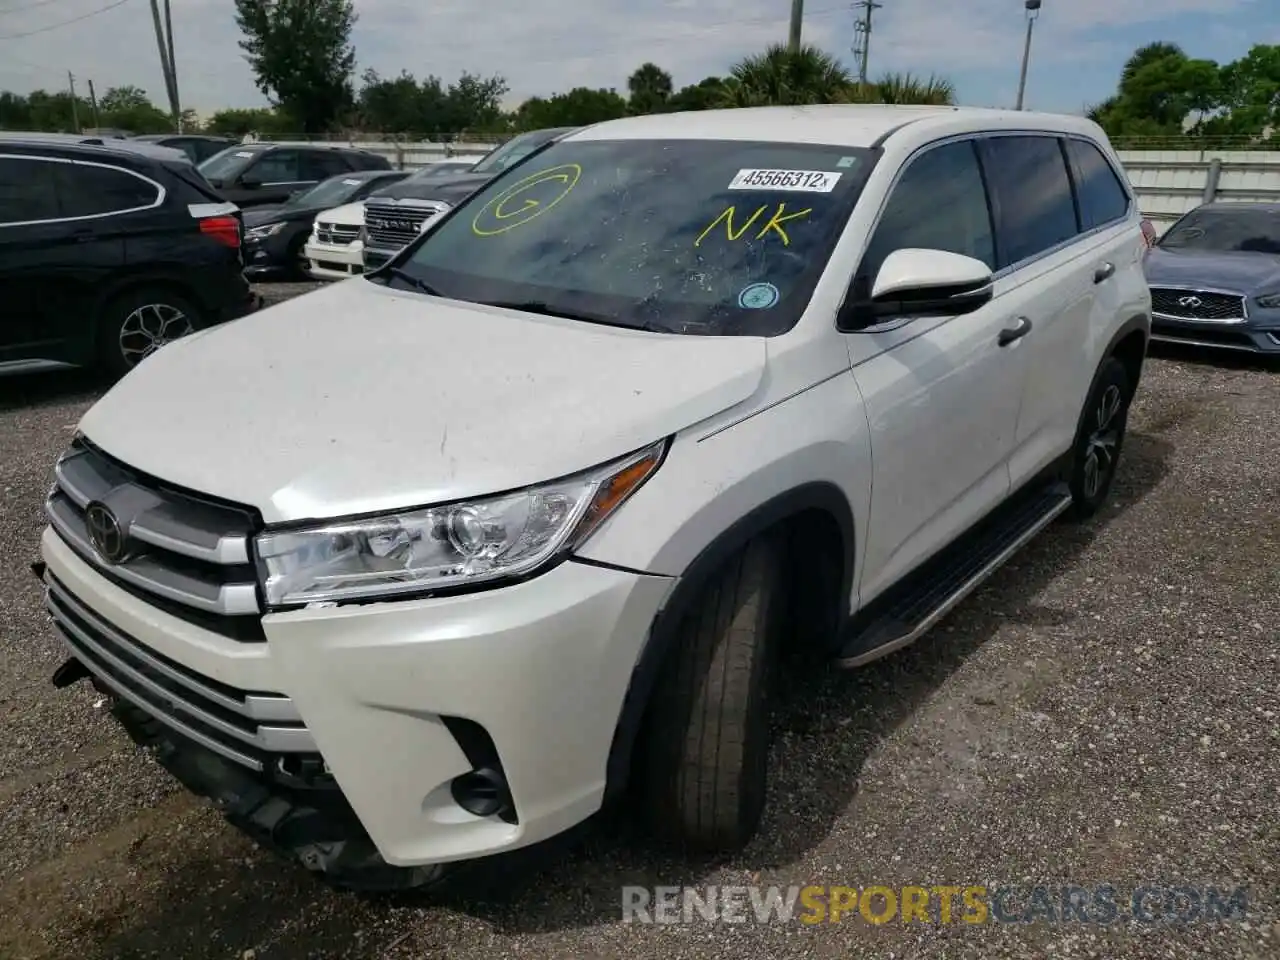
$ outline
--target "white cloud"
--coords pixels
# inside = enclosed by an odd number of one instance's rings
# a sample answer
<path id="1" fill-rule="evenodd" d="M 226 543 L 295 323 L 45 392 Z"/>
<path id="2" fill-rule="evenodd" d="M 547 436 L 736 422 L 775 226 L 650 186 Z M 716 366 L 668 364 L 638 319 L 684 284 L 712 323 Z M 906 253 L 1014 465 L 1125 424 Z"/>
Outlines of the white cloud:
<path id="1" fill-rule="evenodd" d="M 724 70 L 736 59 L 786 37 L 789 5 L 781 0 L 552 0 L 535 4 L 522 0 L 357 0 L 359 19 L 354 38 L 360 65 L 393 75 L 403 69 L 452 81 L 464 70 L 507 77 L 515 100 L 581 85 L 624 88 L 628 73 L 647 59 L 666 67 L 681 85 Z M 1014 0 L 888 0 L 876 14 L 871 57 L 872 74 L 888 69 L 953 75 L 1006 68 L 1016 74 L 1023 33 L 1022 4 Z M 119 8 L 68 26 L 15 41 L 0 40 L 0 89 L 63 88 L 68 68 L 76 74 L 81 90 L 91 77 L 100 93 L 114 85 L 135 84 L 162 101 L 163 89 L 147 0 L 130 0 Z M 221 106 L 248 106 L 263 103 L 239 48 L 231 0 L 175 0 L 175 40 L 184 104 L 206 112 Z M 1108 31 L 1188 12 L 1202 12 L 1214 22 L 1252 0 L 1047 0 L 1036 35 L 1036 57 L 1060 61 L 1088 61 L 1117 52 Z M 850 62 L 854 17 L 847 0 L 806 0 L 805 37 Z M 66 0 L 13 12 L 0 9 L 0 36 L 35 30 L 105 6 L 107 0 Z"/>

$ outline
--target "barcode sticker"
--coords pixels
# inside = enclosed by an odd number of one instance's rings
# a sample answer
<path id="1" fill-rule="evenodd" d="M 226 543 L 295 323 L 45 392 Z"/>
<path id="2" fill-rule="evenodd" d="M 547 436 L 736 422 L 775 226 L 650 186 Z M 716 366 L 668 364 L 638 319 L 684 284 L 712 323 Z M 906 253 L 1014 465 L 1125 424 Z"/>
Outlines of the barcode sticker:
<path id="1" fill-rule="evenodd" d="M 830 193 L 843 175 L 839 172 L 804 170 L 764 169 L 740 169 L 728 185 L 729 190 L 773 190 L 793 192 L 807 192 Z"/>

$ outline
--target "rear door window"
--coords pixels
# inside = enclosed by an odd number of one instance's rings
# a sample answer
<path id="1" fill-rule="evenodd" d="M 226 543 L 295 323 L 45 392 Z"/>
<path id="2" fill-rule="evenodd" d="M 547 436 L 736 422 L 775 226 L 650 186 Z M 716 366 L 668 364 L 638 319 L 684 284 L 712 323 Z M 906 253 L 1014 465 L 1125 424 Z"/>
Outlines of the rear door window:
<path id="1" fill-rule="evenodd" d="M 0 226 L 57 219 L 61 215 L 53 169 L 61 164 L 32 158 L 8 156 L 0 158 Z"/>
<path id="2" fill-rule="evenodd" d="M 300 175 L 300 158 L 297 150 L 274 150 L 260 157 L 250 168 L 245 171 L 246 175 L 264 184 L 295 183 L 306 179 Z"/>
<path id="3" fill-rule="evenodd" d="M 105 215 L 147 208 L 155 205 L 160 196 L 156 185 L 121 168 L 82 163 L 57 164 L 56 177 L 64 216 L 69 218 Z"/>
<path id="4" fill-rule="evenodd" d="M 1074 197 L 1062 146 L 1058 138 L 1050 136 L 992 136 L 981 141 L 980 150 L 988 184 L 992 194 L 1000 256 L 999 268 L 1032 258 L 1076 236 L 1079 231 Z"/>
<path id="5" fill-rule="evenodd" d="M 351 168 L 342 156 L 336 152 L 310 152 L 302 154 L 300 179 L 308 181 L 321 181 L 343 173 L 350 172 Z"/>
<path id="6" fill-rule="evenodd" d="M 1111 164 L 1099 149 L 1093 144 L 1082 140 L 1068 139 L 1066 145 L 1073 164 L 1083 229 L 1088 230 L 1120 220 L 1127 215 L 1130 203 L 1129 193 Z"/>

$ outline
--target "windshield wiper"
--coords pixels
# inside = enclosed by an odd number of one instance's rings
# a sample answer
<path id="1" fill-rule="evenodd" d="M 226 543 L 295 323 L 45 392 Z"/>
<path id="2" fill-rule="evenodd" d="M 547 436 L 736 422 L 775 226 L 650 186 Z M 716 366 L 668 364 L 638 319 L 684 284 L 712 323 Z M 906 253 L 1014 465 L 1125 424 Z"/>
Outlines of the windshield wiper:
<path id="1" fill-rule="evenodd" d="M 552 306 L 544 301 L 476 301 L 487 306 L 504 309 L 510 309 L 530 313 L 628 329 L 641 329 L 649 332 L 666 333 L 674 333 L 671 329 L 650 322 L 630 323 L 594 314 L 579 312 Z"/>
<path id="2" fill-rule="evenodd" d="M 439 297 L 443 295 L 435 288 L 401 268 L 395 266 L 386 268 L 388 274 L 409 285 L 415 290 L 426 295 Z"/>

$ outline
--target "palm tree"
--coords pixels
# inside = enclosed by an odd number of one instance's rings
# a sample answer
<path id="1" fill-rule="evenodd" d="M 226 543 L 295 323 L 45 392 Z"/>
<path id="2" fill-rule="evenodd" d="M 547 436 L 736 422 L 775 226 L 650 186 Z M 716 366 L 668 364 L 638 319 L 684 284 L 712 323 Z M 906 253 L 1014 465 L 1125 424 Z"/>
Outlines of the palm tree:
<path id="1" fill-rule="evenodd" d="M 793 54 L 784 44 L 774 44 L 762 54 L 747 57 L 734 66 L 726 83 L 724 105 L 735 107 L 775 105 L 804 105 L 835 102 L 845 94 L 851 83 L 851 74 L 839 61 L 812 45 L 805 45 Z"/>
<path id="2" fill-rule="evenodd" d="M 951 106 L 956 103 L 956 94 L 954 85 L 951 81 L 932 75 L 926 80 L 922 80 L 909 73 L 889 73 L 876 80 L 865 84 L 853 84 L 847 94 L 844 102 Z"/>
<path id="3" fill-rule="evenodd" d="M 664 108 L 672 95 L 673 89 L 673 82 L 670 74 L 652 62 L 646 62 L 635 71 L 628 79 L 631 113 L 644 114 L 658 112 Z"/>

